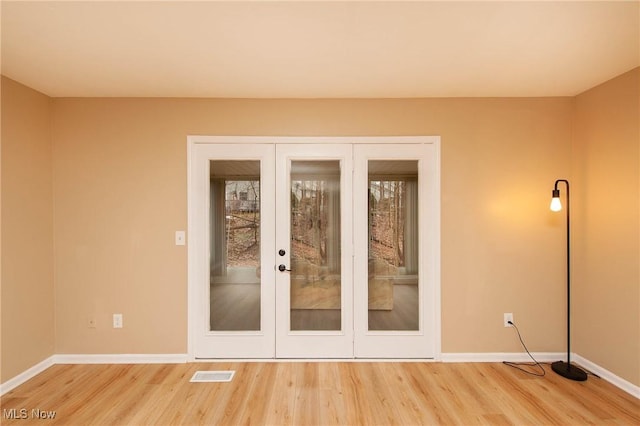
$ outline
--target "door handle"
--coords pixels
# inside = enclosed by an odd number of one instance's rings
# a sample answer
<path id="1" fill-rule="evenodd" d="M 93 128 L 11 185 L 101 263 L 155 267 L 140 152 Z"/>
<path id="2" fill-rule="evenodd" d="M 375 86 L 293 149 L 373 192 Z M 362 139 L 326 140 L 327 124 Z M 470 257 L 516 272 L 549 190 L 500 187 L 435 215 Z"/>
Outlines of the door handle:
<path id="1" fill-rule="evenodd" d="M 278 266 L 278 270 L 281 272 L 289 271 L 290 273 L 291 269 L 287 269 L 285 265 L 284 264 L 281 264 Z"/>

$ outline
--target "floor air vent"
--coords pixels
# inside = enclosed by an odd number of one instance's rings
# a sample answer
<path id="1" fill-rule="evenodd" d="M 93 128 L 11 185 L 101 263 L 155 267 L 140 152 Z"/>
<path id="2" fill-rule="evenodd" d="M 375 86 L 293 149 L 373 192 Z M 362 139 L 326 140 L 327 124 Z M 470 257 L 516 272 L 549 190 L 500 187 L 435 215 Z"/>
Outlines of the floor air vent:
<path id="1" fill-rule="evenodd" d="M 193 376 L 189 382 L 230 382 L 233 378 L 235 371 L 197 371 Z"/>

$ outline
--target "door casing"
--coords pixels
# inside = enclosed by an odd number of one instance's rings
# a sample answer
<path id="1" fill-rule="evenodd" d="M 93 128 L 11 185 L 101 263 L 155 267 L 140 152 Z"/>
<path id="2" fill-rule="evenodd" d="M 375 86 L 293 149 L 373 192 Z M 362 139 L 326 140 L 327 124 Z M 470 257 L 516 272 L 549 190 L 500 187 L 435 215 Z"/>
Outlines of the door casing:
<path id="1" fill-rule="evenodd" d="M 429 168 L 430 189 L 429 196 L 430 212 L 429 242 L 425 242 L 430 253 L 429 268 L 430 279 L 428 300 L 430 305 L 424 307 L 432 318 L 427 331 L 432 337 L 433 356 L 428 359 L 440 360 L 441 350 L 440 291 L 440 136 L 360 137 L 303 137 L 287 136 L 283 137 L 271 136 L 187 136 L 188 184 L 188 236 L 192 236 L 197 229 L 196 221 L 199 192 L 197 186 L 198 177 L 193 175 L 198 146 L 210 144 L 227 144 L 237 146 L 249 144 L 338 144 L 358 145 L 365 144 L 407 144 L 428 145 L 432 152 Z M 196 323 L 201 320 L 202 311 L 198 307 L 198 292 L 197 271 L 200 266 L 196 260 L 196 250 L 207 249 L 199 246 L 197 238 L 188 238 L 188 355 L 189 360 L 196 361 Z M 238 355 L 224 358 L 253 358 Z M 374 358 L 394 358 L 394 356 L 382 356 Z M 265 312 L 269 316 L 275 313 Z M 265 233 L 264 238 L 270 238 Z M 275 358 L 275 346 L 273 353 Z"/>

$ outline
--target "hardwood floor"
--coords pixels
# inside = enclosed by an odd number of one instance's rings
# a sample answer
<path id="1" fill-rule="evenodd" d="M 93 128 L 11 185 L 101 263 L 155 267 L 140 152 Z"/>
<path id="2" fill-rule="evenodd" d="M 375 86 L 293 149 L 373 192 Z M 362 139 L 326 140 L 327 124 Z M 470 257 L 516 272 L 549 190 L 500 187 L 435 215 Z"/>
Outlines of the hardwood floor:
<path id="1" fill-rule="evenodd" d="M 423 424 L 436 425 L 515 424 L 522 425 L 559 424 L 640 425 L 640 401 L 599 378 L 591 377 L 585 382 L 572 382 L 553 373 L 546 365 L 546 377 L 533 377 L 498 363 L 455 364 L 433 363 L 368 362 L 338 363 L 283 362 L 235 363 L 211 363 L 128 365 L 55 365 L 1 398 L 2 425 L 198 425 L 288 425 L 416 425 Z M 196 370 L 236 370 L 235 378 L 229 383 L 189 383 Z M 45 420 L 34 418 L 35 410 L 54 411 L 56 417 Z"/>

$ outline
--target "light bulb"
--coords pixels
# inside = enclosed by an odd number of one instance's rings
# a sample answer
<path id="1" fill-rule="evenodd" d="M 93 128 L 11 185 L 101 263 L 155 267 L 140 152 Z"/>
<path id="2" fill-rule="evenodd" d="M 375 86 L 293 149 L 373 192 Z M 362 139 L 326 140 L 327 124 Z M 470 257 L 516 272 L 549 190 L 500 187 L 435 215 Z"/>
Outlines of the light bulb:
<path id="1" fill-rule="evenodd" d="M 557 212 L 561 210 L 562 210 L 562 205 L 559 197 L 553 197 L 551 201 L 550 208 L 552 211 Z"/>

